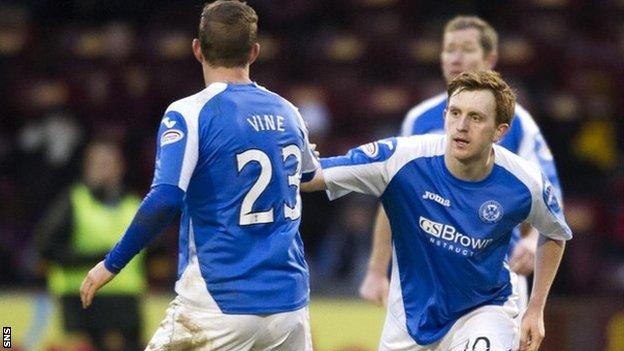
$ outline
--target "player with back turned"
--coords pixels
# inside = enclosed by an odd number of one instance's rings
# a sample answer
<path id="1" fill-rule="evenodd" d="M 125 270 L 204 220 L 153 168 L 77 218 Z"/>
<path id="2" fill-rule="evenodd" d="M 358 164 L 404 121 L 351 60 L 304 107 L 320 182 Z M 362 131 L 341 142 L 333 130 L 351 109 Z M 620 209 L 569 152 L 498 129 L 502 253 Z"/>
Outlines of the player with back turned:
<path id="1" fill-rule="evenodd" d="M 85 307 L 89 306 L 97 290 L 113 278 L 133 256 L 149 243 L 172 219 L 182 209 L 179 244 L 179 263 L 176 297 L 166 312 L 166 316 L 148 345 L 148 350 L 182 349 L 239 350 L 312 350 L 307 306 L 309 298 L 309 274 L 298 229 L 301 215 L 299 182 L 313 177 L 317 162 L 307 140 L 307 131 L 298 110 L 286 100 L 251 81 L 249 77 L 249 66 L 257 57 L 260 49 L 256 36 L 258 19 L 254 10 L 244 3 L 236 1 L 217 1 L 203 7 L 199 28 L 199 39 L 193 39 L 193 52 L 202 67 L 206 88 L 198 93 L 172 103 L 166 111 L 159 129 L 155 174 L 151 189 L 123 237 L 102 261 L 89 272 L 82 285 L 81 296 Z"/>

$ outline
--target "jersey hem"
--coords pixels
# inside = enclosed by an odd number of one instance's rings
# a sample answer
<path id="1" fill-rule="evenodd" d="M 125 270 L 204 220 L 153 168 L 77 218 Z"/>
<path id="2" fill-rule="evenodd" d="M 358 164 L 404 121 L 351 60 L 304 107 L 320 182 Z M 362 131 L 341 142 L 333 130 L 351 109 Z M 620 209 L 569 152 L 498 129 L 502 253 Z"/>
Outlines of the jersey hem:
<path id="1" fill-rule="evenodd" d="M 423 346 L 429 345 L 437 342 L 441 341 L 452 328 L 458 320 L 474 311 L 475 310 L 487 306 L 503 306 L 507 300 L 509 296 L 507 296 L 504 301 L 492 301 L 475 307 L 471 309 L 467 312 L 453 319 L 452 322 L 448 323 L 446 327 L 442 328 L 444 331 L 439 337 L 419 338 L 415 335 L 406 327 L 407 331 L 410 336 L 418 345 Z"/>
<path id="2" fill-rule="evenodd" d="M 309 298 L 305 298 L 305 300 L 294 304 L 277 307 L 270 308 L 262 307 L 256 307 L 234 308 L 221 308 L 222 313 L 226 314 L 239 315 L 246 315 L 251 314 L 255 315 L 264 314 L 271 314 L 289 312 L 293 311 L 298 310 L 307 306 L 309 302 Z"/>

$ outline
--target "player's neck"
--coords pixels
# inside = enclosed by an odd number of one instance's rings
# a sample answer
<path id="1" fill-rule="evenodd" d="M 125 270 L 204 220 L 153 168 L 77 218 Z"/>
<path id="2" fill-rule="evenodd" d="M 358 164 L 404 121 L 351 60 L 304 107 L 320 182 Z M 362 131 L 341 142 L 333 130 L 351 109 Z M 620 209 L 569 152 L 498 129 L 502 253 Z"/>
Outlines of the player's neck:
<path id="1" fill-rule="evenodd" d="M 493 148 L 490 148 L 483 156 L 467 160 L 460 160 L 452 156 L 447 152 L 444 156 L 445 165 L 452 175 L 459 179 L 467 181 L 479 181 L 485 179 L 491 172 L 494 166 L 495 154 Z"/>
<path id="2" fill-rule="evenodd" d="M 203 64 L 202 66 L 205 84 L 208 86 L 213 83 L 217 82 L 221 82 L 231 84 L 248 84 L 252 82 L 249 76 L 249 66 L 229 68 L 225 67 L 214 67 L 207 64 Z"/>

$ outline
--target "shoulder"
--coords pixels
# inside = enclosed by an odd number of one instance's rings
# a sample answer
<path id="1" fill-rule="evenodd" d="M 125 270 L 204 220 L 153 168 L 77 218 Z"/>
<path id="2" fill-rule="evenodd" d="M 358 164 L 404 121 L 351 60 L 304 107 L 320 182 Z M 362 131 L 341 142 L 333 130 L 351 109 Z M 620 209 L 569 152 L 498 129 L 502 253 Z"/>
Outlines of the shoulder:
<path id="1" fill-rule="evenodd" d="M 305 123 L 299 111 L 298 107 L 288 100 L 277 93 L 274 92 L 263 86 L 256 83 L 257 88 L 264 92 L 268 95 L 274 98 L 280 103 L 288 108 L 294 115 L 300 127 L 305 127 Z"/>
<path id="2" fill-rule="evenodd" d="M 446 93 L 441 93 L 422 102 L 410 109 L 407 113 L 402 126 L 402 135 L 410 135 L 413 128 L 414 124 L 424 119 L 433 117 L 442 119 L 438 111 L 444 108 L 446 99 Z"/>
<path id="3" fill-rule="evenodd" d="M 261 85 L 257 84 L 256 85 L 259 90 L 274 98 L 279 102 L 287 106 L 297 112 L 298 115 L 299 111 L 297 107 L 288 100 L 277 93 L 274 92 Z"/>
<path id="4" fill-rule="evenodd" d="M 495 152 L 495 164 L 503 168 L 513 175 L 513 176 L 526 185 L 529 190 L 533 193 L 538 192 L 541 187 L 542 181 L 541 171 L 538 165 L 526 160 L 503 147 L 498 145 L 493 145 Z"/>
<path id="5" fill-rule="evenodd" d="M 446 135 L 428 134 L 417 135 L 402 137 L 397 137 L 397 152 L 402 158 L 413 159 L 424 157 L 431 157 L 445 154 L 444 153 L 446 144 Z"/>
<path id="6" fill-rule="evenodd" d="M 176 112 L 182 115 L 185 119 L 198 114 L 201 109 L 216 96 L 225 91 L 228 85 L 224 83 L 213 83 L 198 93 L 176 101 L 169 105 L 165 113 Z"/>

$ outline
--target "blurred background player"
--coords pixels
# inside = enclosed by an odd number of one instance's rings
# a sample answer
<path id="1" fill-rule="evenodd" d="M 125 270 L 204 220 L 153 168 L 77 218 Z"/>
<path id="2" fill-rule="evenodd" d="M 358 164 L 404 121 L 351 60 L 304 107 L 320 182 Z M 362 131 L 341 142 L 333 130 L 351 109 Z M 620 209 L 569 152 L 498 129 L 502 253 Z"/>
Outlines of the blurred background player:
<path id="1" fill-rule="evenodd" d="M 444 113 L 446 135 L 393 138 L 367 144 L 351 150 L 344 156 L 320 159 L 322 168 L 310 183 L 301 185 L 304 191 L 326 190 L 331 201 L 354 191 L 379 197 L 388 216 L 393 232 L 393 250 L 392 278 L 386 320 L 378 350 L 409 351 L 486 350 L 517 350 L 519 341 L 520 350 L 537 351 L 544 336 L 544 311 L 546 300 L 564 251 L 565 244 L 572 236 L 552 186 L 537 166 L 496 145 L 509 129 L 515 105 L 515 94 L 495 71 L 473 71 L 460 74 L 450 82 L 447 91 L 448 101 Z M 517 291 L 513 282 L 517 277 L 505 263 L 513 228 L 524 221 L 529 222 L 540 230 L 533 290 L 519 333 L 515 318 L 519 314 Z"/>
<path id="2" fill-rule="evenodd" d="M 146 276 L 144 266 L 144 254 L 136 256 L 114 282 L 102 289 L 100 297 L 91 310 L 83 310 L 80 298 L 80 284 L 91 267 L 101 259 L 118 239 L 119 235 L 130 223 L 139 205 L 139 198 L 127 190 L 124 184 L 125 162 L 120 148 L 114 141 L 95 140 L 88 145 L 84 155 L 82 179 L 73 185 L 54 202 L 37 228 L 36 235 L 41 256 L 49 263 L 48 274 L 48 287 L 51 294 L 59 298 L 65 332 L 78 338 L 85 335 L 97 350 L 139 350 L 142 327 L 139 300 L 146 287 Z"/>
<path id="3" fill-rule="evenodd" d="M 447 83 L 462 72 L 466 71 L 491 69 L 495 66 L 498 56 L 498 35 L 491 25 L 476 16 L 459 16 L 452 19 L 445 25 L 440 59 L 443 75 Z M 528 160 L 538 164 L 555 189 L 557 197 L 561 200 L 561 193 L 554 160 L 546 142 L 531 115 L 521 105 L 517 104 L 509 132 L 499 141 L 500 145 Z M 385 305 L 389 284 L 387 271 L 391 256 L 391 232 L 387 217 L 380 206 L 374 227 L 373 241 L 368 271 L 360 287 L 360 296 L 379 305 Z M 509 253 L 509 264 L 513 271 L 519 274 L 518 287 L 521 300 L 521 310 L 525 309 L 528 298 L 527 275 L 533 272 L 534 258 L 538 232 L 529 226 L 523 225 L 521 235 L 519 227 L 514 230 Z M 401 136 L 444 133 L 444 120 L 443 115 L 447 102 L 447 93 L 442 93 L 421 103 L 409 111 L 402 125 Z"/>
<path id="4" fill-rule="evenodd" d="M 251 81 L 248 68 L 258 56 L 260 47 L 257 41 L 257 15 L 251 7 L 238 1 L 218 1 L 204 6 L 200 19 L 198 39 L 193 40 L 192 46 L 195 57 L 201 64 L 206 88 L 198 93 L 170 104 L 159 128 L 155 173 L 151 189 L 123 237 L 108 255 L 88 273 L 81 288 L 83 307 L 89 307 L 97 290 L 108 282 L 182 210 L 179 244 L 179 267 L 176 291 L 178 295 L 171 304 L 163 321 L 148 345 L 147 350 L 184 349 L 225 350 L 312 350 L 307 304 L 309 300 L 309 274 L 298 229 L 301 215 L 299 181 L 313 177 L 317 161 L 308 144 L 306 128 L 296 108 L 286 100 Z"/>

